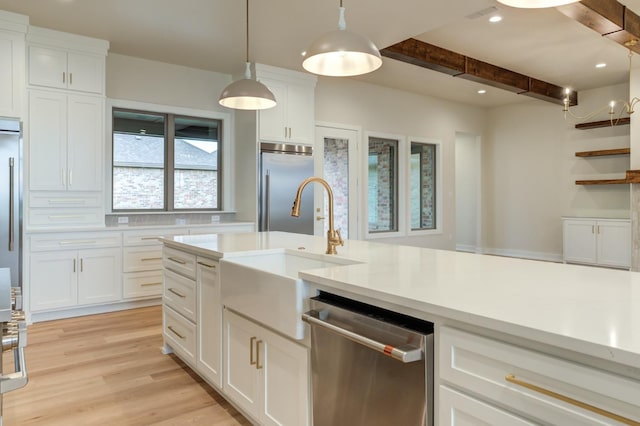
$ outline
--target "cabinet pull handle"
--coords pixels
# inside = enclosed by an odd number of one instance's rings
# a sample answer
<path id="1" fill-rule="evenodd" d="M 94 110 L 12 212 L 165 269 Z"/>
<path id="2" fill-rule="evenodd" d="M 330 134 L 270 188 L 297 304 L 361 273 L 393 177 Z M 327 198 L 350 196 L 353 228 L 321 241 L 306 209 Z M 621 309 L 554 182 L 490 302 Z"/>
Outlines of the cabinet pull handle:
<path id="1" fill-rule="evenodd" d="M 76 270 L 76 259 L 73 259 L 73 271 L 75 274 Z"/>
<path id="2" fill-rule="evenodd" d="M 71 199 L 50 199 L 46 201 L 49 203 L 47 204 L 54 204 L 52 205 L 61 204 L 85 204 L 87 200 Z"/>
<path id="3" fill-rule="evenodd" d="M 202 262 L 198 261 L 197 263 L 202 266 L 212 269 L 216 269 L 216 265 L 212 265 Z"/>
<path id="4" fill-rule="evenodd" d="M 598 225 L 596 227 L 597 233 L 599 236 L 600 232 L 600 226 Z"/>
<path id="5" fill-rule="evenodd" d="M 152 286 L 160 285 L 163 283 L 161 282 L 154 282 L 152 283 L 145 283 L 141 284 L 141 287 L 145 287 Z"/>
<path id="6" fill-rule="evenodd" d="M 254 352 L 253 347 L 254 349 L 254 343 L 257 338 L 255 337 L 251 337 L 250 340 L 250 365 L 256 365 L 256 361 L 254 359 Z"/>
<path id="7" fill-rule="evenodd" d="M 73 74 L 71 73 L 69 73 L 69 84 L 72 85 L 73 83 Z"/>
<path id="8" fill-rule="evenodd" d="M 538 393 L 557 399 L 566 403 L 572 405 L 622 423 L 636 426 L 640 426 L 640 422 L 635 421 L 610 412 L 575 399 L 566 396 L 518 379 L 514 374 L 508 374 L 505 378 L 506 381 L 531 390 Z"/>
<path id="9" fill-rule="evenodd" d="M 8 231 L 9 235 L 8 250 L 10 251 L 14 251 L 14 245 L 15 233 L 14 228 L 15 220 L 14 216 L 15 194 L 15 181 L 14 179 L 15 161 L 14 157 L 10 157 L 9 160 L 9 223 L 9 227 Z"/>
<path id="10" fill-rule="evenodd" d="M 61 170 L 61 177 L 62 185 L 66 185 L 66 175 L 65 170 L 63 167 Z"/>
<path id="11" fill-rule="evenodd" d="M 186 295 L 183 294 L 179 292 L 172 288 L 169 288 L 168 291 L 181 298 L 186 298 Z"/>
<path id="12" fill-rule="evenodd" d="M 289 126 L 288 131 L 288 138 L 291 139 L 292 131 L 292 130 Z"/>
<path id="13" fill-rule="evenodd" d="M 72 186 L 73 185 L 72 181 L 73 183 L 72 174 L 72 169 L 69 169 L 68 175 L 68 179 L 69 183 L 68 181 L 69 186 Z"/>
<path id="14" fill-rule="evenodd" d="M 286 140 L 287 136 L 287 127 L 284 127 L 284 137 Z"/>
<path id="15" fill-rule="evenodd" d="M 53 220 L 58 219 L 80 219 L 84 217 L 83 215 L 49 215 L 48 218 Z"/>
<path id="16" fill-rule="evenodd" d="M 65 84 L 66 82 L 66 72 L 63 72 L 62 75 L 62 83 Z"/>
<path id="17" fill-rule="evenodd" d="M 161 238 L 165 238 L 162 236 L 152 236 L 150 237 L 142 237 L 141 240 L 157 240 Z"/>
<path id="18" fill-rule="evenodd" d="M 168 326 L 167 328 L 174 334 L 181 339 L 185 340 L 185 337 L 176 331 L 172 326 Z"/>
<path id="19" fill-rule="evenodd" d="M 595 225 L 592 225 L 592 234 L 595 234 Z"/>
<path id="20" fill-rule="evenodd" d="M 83 272 L 83 258 L 81 258 L 80 261 L 80 272 Z"/>
<path id="21" fill-rule="evenodd" d="M 260 363 L 260 345 L 262 342 L 262 340 L 258 340 L 256 343 L 256 369 L 259 370 L 263 368 L 263 367 Z"/>
<path id="22" fill-rule="evenodd" d="M 64 240 L 59 242 L 59 245 L 63 245 L 82 244 L 95 244 L 98 242 L 95 240 Z M 76 217 L 74 216 L 68 216 L 71 217 Z"/>
<path id="23" fill-rule="evenodd" d="M 176 263 L 184 265 L 185 263 L 186 265 L 186 261 L 184 261 L 184 260 L 172 257 L 169 257 L 168 259 Z"/>
<path id="24" fill-rule="evenodd" d="M 154 257 L 152 258 L 142 258 L 141 260 L 142 262 L 151 261 L 155 261 L 163 259 L 160 257 Z"/>

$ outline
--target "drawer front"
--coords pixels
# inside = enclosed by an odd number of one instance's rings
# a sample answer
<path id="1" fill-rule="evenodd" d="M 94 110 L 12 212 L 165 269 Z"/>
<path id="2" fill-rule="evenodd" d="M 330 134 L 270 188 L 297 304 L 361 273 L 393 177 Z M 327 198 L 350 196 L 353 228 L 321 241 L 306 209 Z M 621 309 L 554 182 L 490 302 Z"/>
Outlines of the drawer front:
<path id="1" fill-rule="evenodd" d="M 176 353 L 182 360 L 195 367 L 196 360 L 195 356 L 196 352 L 196 326 L 188 321 L 169 307 L 163 306 L 163 336 L 166 342 Z"/>
<path id="2" fill-rule="evenodd" d="M 141 231 L 126 231 L 123 233 L 124 243 L 125 246 L 137 246 L 150 245 L 163 246 L 159 238 L 170 238 L 173 236 L 188 232 L 186 230 L 182 230 L 175 228 L 159 228 L 157 229 L 152 229 Z"/>
<path id="3" fill-rule="evenodd" d="M 104 226 L 104 213 L 102 208 L 91 208 L 73 209 L 69 208 L 49 209 L 31 208 L 28 213 L 30 226 L 35 227 L 56 227 L 65 226 L 69 227 L 88 226 Z"/>
<path id="4" fill-rule="evenodd" d="M 37 192 L 32 192 L 29 197 L 30 207 L 45 208 L 75 208 L 100 207 L 102 204 L 102 193 L 98 192 L 82 193 L 75 193 L 67 192 L 63 193 Z"/>
<path id="5" fill-rule="evenodd" d="M 512 408 L 516 413 L 538 421 L 560 424 L 582 425 L 621 424 L 604 415 L 582 408 L 561 398 L 565 397 L 640 422 L 640 382 L 580 364 L 513 345 L 447 327 L 441 327 L 439 335 L 440 379 L 461 388 L 483 399 L 488 399 Z"/>
<path id="6" fill-rule="evenodd" d="M 163 273 L 163 303 L 168 305 L 188 319 L 194 322 L 196 321 L 196 285 L 195 281 L 177 274 L 166 269 Z"/>
<path id="7" fill-rule="evenodd" d="M 439 391 L 439 421 L 434 422 L 438 425 L 443 426 L 459 426 L 482 425 L 507 426 L 534 426 L 535 424 L 505 411 L 501 409 L 459 392 L 445 386 L 440 386 Z"/>
<path id="8" fill-rule="evenodd" d="M 162 263 L 163 267 L 189 278 L 195 279 L 196 273 L 196 256 L 188 253 L 165 246 L 163 249 L 163 259 Z"/>
<path id="9" fill-rule="evenodd" d="M 124 253 L 123 272 L 136 272 L 160 270 L 162 269 L 162 246 L 144 246 L 142 247 L 125 247 L 123 251 Z"/>
<path id="10" fill-rule="evenodd" d="M 120 247 L 122 242 L 121 232 L 80 233 L 76 232 L 74 233 L 65 233 L 35 234 L 30 236 L 30 251 L 34 252 L 45 251 L 51 251 L 65 249 L 78 249 L 99 248 Z"/>
<path id="11" fill-rule="evenodd" d="M 154 297 L 162 297 L 162 271 L 157 271 L 143 272 L 125 273 L 123 280 L 123 295 L 124 299 Z"/>

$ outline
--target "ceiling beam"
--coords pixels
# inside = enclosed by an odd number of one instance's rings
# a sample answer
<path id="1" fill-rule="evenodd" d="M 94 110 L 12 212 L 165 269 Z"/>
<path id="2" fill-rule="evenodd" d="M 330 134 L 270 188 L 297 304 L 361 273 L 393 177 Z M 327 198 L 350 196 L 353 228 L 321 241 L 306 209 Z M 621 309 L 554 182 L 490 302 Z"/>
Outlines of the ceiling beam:
<path id="1" fill-rule="evenodd" d="M 380 50 L 383 56 L 468 80 L 477 82 L 534 98 L 562 105 L 566 95 L 562 87 L 466 56 L 416 39 L 411 38 Z M 577 92 L 572 91 L 569 95 L 571 105 L 577 105 Z"/>

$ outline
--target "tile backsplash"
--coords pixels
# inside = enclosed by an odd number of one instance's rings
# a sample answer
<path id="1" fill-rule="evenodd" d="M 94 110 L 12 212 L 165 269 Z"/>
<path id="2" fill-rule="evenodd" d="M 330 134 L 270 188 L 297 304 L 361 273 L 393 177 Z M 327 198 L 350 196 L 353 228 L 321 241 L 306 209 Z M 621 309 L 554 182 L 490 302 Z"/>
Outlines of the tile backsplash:
<path id="1" fill-rule="evenodd" d="M 235 213 L 217 212 L 210 212 L 206 213 L 177 213 L 173 214 L 169 213 L 155 214 L 109 214 L 105 216 L 105 222 L 107 227 L 127 226 L 152 226 L 175 225 L 192 225 L 209 224 L 233 222 L 235 219 Z"/>

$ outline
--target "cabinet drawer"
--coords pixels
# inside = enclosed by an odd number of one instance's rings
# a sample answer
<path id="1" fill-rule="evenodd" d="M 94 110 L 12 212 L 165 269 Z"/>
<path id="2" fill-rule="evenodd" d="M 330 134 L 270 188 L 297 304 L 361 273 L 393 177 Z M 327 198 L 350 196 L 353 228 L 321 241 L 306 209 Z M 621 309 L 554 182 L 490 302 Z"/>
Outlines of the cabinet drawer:
<path id="1" fill-rule="evenodd" d="M 166 343 L 179 355 L 182 360 L 195 367 L 196 360 L 195 356 L 196 350 L 196 326 L 188 321 L 183 317 L 165 305 L 163 308 L 163 335 Z"/>
<path id="2" fill-rule="evenodd" d="M 34 252 L 67 249 L 105 248 L 112 247 L 120 247 L 122 241 L 120 232 L 106 232 L 102 233 L 57 233 L 37 235 L 30 236 L 30 242 L 31 244 L 30 251 Z"/>
<path id="3" fill-rule="evenodd" d="M 45 209 L 35 208 L 31 208 L 28 214 L 30 227 L 57 227 L 64 226 L 68 227 L 87 226 L 93 225 L 98 226 L 104 225 L 104 213 L 101 208 L 75 209 L 67 208 L 53 209 L 49 208 Z"/>
<path id="4" fill-rule="evenodd" d="M 512 407 L 516 413 L 538 421 L 554 424 L 590 425 L 597 424 L 619 424 L 604 415 L 598 414 L 560 399 L 560 395 L 640 422 L 640 382 L 635 380 L 566 360 L 502 342 L 447 327 L 441 327 L 439 340 L 440 379 L 462 388 L 479 397 L 497 402 L 504 406 Z M 532 389 L 525 384 L 533 385 L 538 389 Z M 544 393 L 543 389 L 553 393 Z"/>
<path id="5" fill-rule="evenodd" d="M 195 281 L 170 271 L 166 270 L 163 273 L 163 279 L 164 283 L 163 290 L 163 302 L 169 305 L 175 310 L 190 320 L 196 322 L 196 285 Z"/>
<path id="6" fill-rule="evenodd" d="M 80 193 L 76 193 L 66 192 L 62 193 L 58 192 L 39 192 L 35 191 L 30 194 L 29 198 L 30 208 L 76 208 L 99 207 L 102 205 L 102 195 L 100 192 Z"/>
<path id="7" fill-rule="evenodd" d="M 124 255 L 123 270 L 125 272 L 136 272 L 160 270 L 162 269 L 162 246 L 143 246 L 141 247 L 124 247 L 123 251 Z"/>
<path id="8" fill-rule="evenodd" d="M 196 267 L 196 256 L 185 252 L 168 247 L 163 247 L 163 259 L 162 263 L 163 267 L 189 278 L 195 279 Z"/>
<path id="9" fill-rule="evenodd" d="M 154 229 L 142 231 L 134 231 L 136 232 L 127 231 L 123 233 L 124 243 L 125 246 L 132 246 L 153 245 L 162 246 L 162 242 L 158 239 L 163 238 L 168 238 L 182 233 L 186 233 L 186 230 L 181 231 L 175 228 L 160 228 L 158 229 Z"/>
<path id="10" fill-rule="evenodd" d="M 157 297 L 162 297 L 162 271 L 157 271 L 141 272 L 125 273 L 123 280 L 123 297 L 126 298 Z"/>

